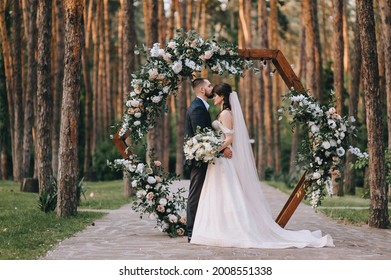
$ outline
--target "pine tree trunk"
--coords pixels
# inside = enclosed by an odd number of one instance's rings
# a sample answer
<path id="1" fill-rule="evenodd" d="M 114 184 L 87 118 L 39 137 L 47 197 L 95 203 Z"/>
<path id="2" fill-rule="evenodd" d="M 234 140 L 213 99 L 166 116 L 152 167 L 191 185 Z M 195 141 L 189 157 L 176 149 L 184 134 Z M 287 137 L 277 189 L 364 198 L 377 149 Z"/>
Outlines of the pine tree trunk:
<path id="1" fill-rule="evenodd" d="M 22 66 L 21 39 L 22 41 L 21 32 L 21 18 L 19 0 L 12 0 L 12 24 L 13 28 L 12 37 L 13 73 L 13 97 L 14 123 L 14 141 L 15 151 L 13 161 L 13 175 L 15 181 L 21 181 L 24 174 L 23 163 L 23 130 L 24 124 L 23 103 L 22 80 Z"/>
<path id="2" fill-rule="evenodd" d="M 257 120 L 258 140 L 258 144 L 257 167 L 260 178 L 264 180 L 264 172 L 266 163 L 265 150 L 265 132 L 266 134 L 265 125 L 265 117 L 264 113 L 265 95 L 264 88 L 265 84 L 263 75 L 260 75 L 259 82 L 259 91 L 257 100 L 256 104 Z M 260 47 L 266 50 L 268 41 L 267 36 L 267 20 L 266 1 L 258 0 L 258 16 L 257 20 L 259 37 L 260 41 Z"/>
<path id="3" fill-rule="evenodd" d="M 93 130 L 91 130 L 93 120 L 92 117 L 92 91 L 89 71 L 88 70 L 88 66 L 89 62 L 88 55 L 90 53 L 89 46 L 89 36 L 90 32 L 88 30 L 90 24 L 87 24 L 84 33 L 86 36 L 84 42 L 82 45 L 82 64 L 83 78 L 85 94 L 85 109 L 84 126 L 85 124 L 84 162 L 83 166 L 84 180 L 91 180 L 92 178 L 91 172 L 92 164 L 92 157 L 91 144 L 92 146 L 91 135 L 93 134 Z M 89 12 L 87 15 L 87 6 L 84 7 L 84 13 L 86 14 L 86 18 L 88 18 L 88 22 L 92 22 L 92 5 L 93 1 L 90 0 L 89 7 Z"/>
<path id="4" fill-rule="evenodd" d="M 384 57 L 385 67 L 385 86 L 387 105 L 387 114 L 388 136 L 388 149 L 391 149 L 391 2 L 386 0 L 379 0 L 380 13 L 382 20 L 382 24 L 381 28 L 383 36 Z"/>
<path id="5" fill-rule="evenodd" d="M 124 86 L 123 91 L 127 94 L 130 92 L 131 88 L 130 89 L 132 79 L 131 75 L 134 71 L 135 67 L 135 63 L 134 46 L 137 41 L 136 37 L 136 33 L 134 17 L 134 9 L 133 0 L 126 0 L 121 3 L 121 7 L 123 11 L 123 74 L 123 84 Z M 124 177 L 124 195 L 128 197 L 132 194 L 132 188 L 125 176 Z"/>
<path id="6" fill-rule="evenodd" d="M 322 52 L 321 48 L 320 35 L 318 19 L 317 4 L 317 0 L 315 1 L 311 1 L 311 8 L 313 16 L 314 34 L 315 47 L 314 52 L 315 59 L 315 63 L 316 91 L 316 95 L 318 99 L 319 102 L 322 102 L 323 98 L 322 94 L 323 74 L 323 69 Z"/>
<path id="7" fill-rule="evenodd" d="M 338 114 L 343 115 L 343 106 L 344 72 L 343 64 L 344 58 L 344 52 L 343 29 L 343 0 L 333 0 L 333 12 L 334 16 L 333 27 L 333 68 L 334 86 L 336 102 L 336 109 Z M 333 177 L 333 184 L 334 194 L 340 196 L 344 195 L 342 180 L 342 176 L 338 179 Z"/>
<path id="8" fill-rule="evenodd" d="M 58 124 L 62 123 L 61 122 L 61 103 L 63 87 L 64 67 L 64 9 L 62 0 L 55 0 L 54 3 L 55 7 L 54 7 L 56 19 L 55 22 L 55 33 L 56 49 L 55 51 L 56 55 L 55 59 L 54 80 L 53 105 L 53 111 L 52 134 L 52 160 L 53 176 L 57 179 L 58 169 L 58 158 L 59 148 L 60 128 Z"/>
<path id="9" fill-rule="evenodd" d="M 105 68 L 106 89 L 105 93 L 106 99 L 106 106 L 103 108 L 106 112 L 106 118 L 107 118 L 106 122 L 107 126 L 106 125 L 105 133 L 107 133 L 109 126 L 113 124 L 114 109 L 112 105 L 113 105 L 113 98 L 111 80 L 111 65 L 110 60 L 111 62 L 110 51 L 110 34 L 109 11 L 109 3 L 108 5 L 109 0 L 104 0 L 104 34 Z"/>
<path id="10" fill-rule="evenodd" d="M 356 1 L 362 53 L 362 65 L 366 111 L 366 117 L 368 136 L 369 164 L 369 180 L 371 201 L 370 205 L 369 226 L 379 228 L 385 228 L 389 225 L 387 187 L 385 179 L 385 174 L 382 115 L 382 100 L 379 89 L 379 78 L 377 60 L 375 29 L 373 5 L 373 0 Z"/>
<path id="11" fill-rule="evenodd" d="M 361 54 L 361 48 L 357 16 L 356 12 L 356 20 L 354 36 L 354 47 L 352 55 L 352 59 L 350 64 L 351 81 L 350 79 L 349 106 L 349 116 L 353 116 L 357 121 L 358 117 L 358 106 L 361 66 L 362 59 Z M 346 160 L 344 178 L 345 192 L 354 196 L 355 192 L 356 182 L 355 184 L 356 173 L 354 169 L 350 168 L 350 163 L 354 162 L 356 157 L 349 152 L 348 152 L 346 156 Z M 356 147 L 356 137 L 349 135 L 349 142 L 351 146 Z"/>
<path id="12" fill-rule="evenodd" d="M 316 99 L 320 99 L 317 95 L 316 73 L 315 60 L 315 40 L 314 19 L 313 10 L 311 4 L 312 1 L 308 0 L 304 0 L 300 3 L 302 3 L 302 12 L 304 21 L 306 42 L 306 75 L 305 80 L 306 88 L 310 91 L 310 95 L 314 96 Z"/>
<path id="13" fill-rule="evenodd" d="M 99 12 L 100 2 L 98 2 L 96 8 L 96 15 L 92 25 L 92 30 L 93 52 L 93 67 L 92 71 L 93 71 L 92 77 L 93 84 L 92 113 L 93 122 L 92 123 L 92 134 L 91 145 L 92 155 L 95 152 L 98 140 L 99 119 L 98 104 L 99 97 L 98 93 L 99 89 L 99 42 L 100 41 L 99 36 L 100 36 L 99 31 Z"/>
<path id="14" fill-rule="evenodd" d="M 38 72 L 37 81 L 37 136 L 38 162 L 38 174 L 39 188 L 40 194 L 44 189 L 49 190 L 51 186 L 52 175 L 51 140 L 52 110 L 52 102 L 50 86 L 50 75 L 51 71 L 50 67 L 51 49 L 50 50 L 51 32 L 52 4 L 51 1 L 39 1 L 38 8 L 38 63 L 37 68 Z"/>
<path id="15" fill-rule="evenodd" d="M 121 8 L 119 9 L 118 20 L 119 20 L 118 25 L 118 65 L 117 69 L 118 81 L 117 95 L 116 102 L 116 120 L 121 120 L 123 114 L 124 102 L 124 98 L 123 71 L 123 24 L 124 26 L 123 20 L 124 22 L 123 15 L 123 5 L 124 0 L 120 0 L 120 2 Z"/>
<path id="16" fill-rule="evenodd" d="M 35 52 L 37 45 L 37 28 L 36 24 L 37 10 L 37 1 L 32 1 L 28 0 L 26 4 L 26 9 L 28 9 L 28 19 L 26 28 L 29 35 L 27 38 L 27 51 L 28 55 L 27 78 L 28 79 L 24 105 L 24 129 L 23 150 L 23 154 L 24 178 L 31 176 L 30 171 L 31 153 L 33 145 L 31 134 L 32 134 L 32 128 L 34 124 L 34 105 L 33 107 L 34 99 L 34 95 L 36 94 L 37 86 L 37 62 L 35 56 Z"/>
<path id="17" fill-rule="evenodd" d="M 66 24 L 65 22 L 65 60 L 62 108 L 60 135 L 60 151 L 59 162 L 57 215 L 63 217 L 77 215 L 77 207 L 78 201 L 76 193 L 77 192 L 78 176 L 78 130 L 80 98 L 80 82 L 81 60 L 83 33 L 83 0 L 64 0 Z"/>
<path id="18" fill-rule="evenodd" d="M 322 32 L 323 52 L 323 56 L 326 62 L 330 60 L 330 54 L 329 48 L 330 50 L 330 44 L 327 33 L 326 28 L 328 24 L 328 18 L 326 17 L 327 3 L 330 1 L 322 0 L 321 0 L 322 20 Z"/>

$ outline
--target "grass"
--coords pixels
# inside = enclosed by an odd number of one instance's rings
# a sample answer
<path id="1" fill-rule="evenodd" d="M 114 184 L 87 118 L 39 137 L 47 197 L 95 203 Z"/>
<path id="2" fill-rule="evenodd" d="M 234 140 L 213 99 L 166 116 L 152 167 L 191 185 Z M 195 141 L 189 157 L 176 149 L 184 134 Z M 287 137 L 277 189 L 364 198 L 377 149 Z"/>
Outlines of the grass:
<path id="1" fill-rule="evenodd" d="M 46 214 L 39 210 L 37 206 L 37 201 L 38 195 L 33 193 L 19 192 L 19 184 L 9 181 L 0 181 L 0 259 L 7 260 L 15 260 L 19 259 L 26 260 L 37 259 L 61 241 L 69 237 L 82 230 L 98 218 L 102 217 L 105 213 L 87 212 L 79 212 L 77 216 L 68 218 L 58 218 L 55 213 Z M 115 209 L 126 203 L 130 202 L 131 199 L 122 197 L 122 181 L 114 181 L 110 182 L 87 182 L 86 200 L 82 199 L 81 208 L 93 209 Z"/>
<path id="2" fill-rule="evenodd" d="M 322 202 L 319 211 L 328 216 L 338 221 L 350 224 L 359 225 L 366 224 L 368 223 L 369 211 L 370 200 L 361 197 L 362 195 L 362 189 L 358 188 L 356 190 L 357 195 L 345 195 L 341 197 L 335 196 L 330 197 L 326 197 Z M 290 195 L 293 190 L 287 187 L 284 182 L 276 181 L 267 181 L 266 183 L 280 190 L 285 193 Z M 336 209 L 339 207 L 348 207 L 346 208 L 355 207 L 364 207 L 368 209 Z M 310 205 L 309 201 L 304 199 L 303 204 Z"/>

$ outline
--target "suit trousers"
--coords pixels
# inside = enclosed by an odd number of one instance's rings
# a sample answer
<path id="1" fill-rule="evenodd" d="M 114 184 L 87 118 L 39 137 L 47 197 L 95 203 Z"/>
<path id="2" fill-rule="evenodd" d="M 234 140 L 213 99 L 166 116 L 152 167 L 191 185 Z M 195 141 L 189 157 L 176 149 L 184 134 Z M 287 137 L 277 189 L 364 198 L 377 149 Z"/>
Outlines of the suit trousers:
<path id="1" fill-rule="evenodd" d="M 187 205 L 187 236 L 191 237 L 192 232 L 199 201 L 200 196 L 205 178 L 207 170 L 208 164 L 204 162 L 200 167 L 196 166 L 191 166 L 190 177 L 190 184 Z"/>

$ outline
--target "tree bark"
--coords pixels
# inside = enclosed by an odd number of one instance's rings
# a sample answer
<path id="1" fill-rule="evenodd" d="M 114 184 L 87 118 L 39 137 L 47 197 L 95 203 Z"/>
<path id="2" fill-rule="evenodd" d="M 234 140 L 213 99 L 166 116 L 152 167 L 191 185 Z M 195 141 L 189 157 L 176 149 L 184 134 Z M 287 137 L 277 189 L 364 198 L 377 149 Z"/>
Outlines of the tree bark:
<path id="1" fill-rule="evenodd" d="M 91 180 L 92 178 L 91 170 L 92 166 L 92 152 L 91 148 L 92 146 L 91 135 L 93 134 L 93 130 L 91 129 L 93 121 L 92 114 L 92 91 L 89 70 L 88 72 L 88 67 L 89 61 L 88 56 L 90 52 L 89 46 L 90 36 L 89 38 L 90 33 L 89 28 L 91 27 L 89 23 L 92 22 L 92 9 L 93 1 L 91 0 L 90 1 L 87 15 L 87 10 L 86 1 L 83 3 L 85 4 L 84 9 L 85 18 L 88 18 L 86 27 L 84 32 L 85 36 L 84 44 L 82 44 L 82 64 L 83 78 L 85 94 L 85 112 L 84 123 L 85 127 L 84 160 L 83 166 L 84 180 Z"/>
<path id="2" fill-rule="evenodd" d="M 134 71 L 135 67 L 135 61 L 134 48 L 136 41 L 137 43 L 135 25 L 133 0 L 125 1 L 121 2 L 121 7 L 123 10 L 123 66 L 123 90 L 126 95 L 130 93 L 131 89 L 131 82 L 132 78 L 131 75 Z M 132 194 L 132 188 L 125 176 L 124 177 L 124 195 L 128 197 Z"/>
<path id="3" fill-rule="evenodd" d="M 366 109 L 366 117 L 368 136 L 369 166 L 369 180 L 371 201 L 370 205 L 369 226 L 379 228 L 385 228 L 389 225 L 387 187 L 385 179 L 385 174 L 382 115 L 382 100 L 379 89 L 379 72 L 377 62 L 376 42 L 373 4 L 373 0 L 356 1 L 360 34 L 361 47 L 362 51 L 363 79 Z"/>
<path id="4" fill-rule="evenodd" d="M 13 71 L 13 100 L 14 120 L 14 128 L 13 126 L 15 153 L 14 151 L 13 166 L 13 174 L 14 180 L 20 182 L 24 174 L 23 163 L 23 130 L 24 125 L 23 102 L 22 75 L 22 66 L 21 39 L 22 41 L 21 32 L 21 10 L 18 0 L 12 0 L 12 28 L 13 26 L 12 38 Z"/>
<path id="5" fill-rule="evenodd" d="M 387 114 L 388 136 L 388 149 L 391 149 L 391 1 L 383 0 L 379 0 L 379 5 L 382 22 L 381 28 L 383 37 L 384 56 L 385 70 L 385 86 L 387 105 Z"/>
<path id="6" fill-rule="evenodd" d="M 320 38 L 319 24 L 318 19 L 317 4 L 317 0 L 315 1 L 311 1 L 311 9 L 313 14 L 313 18 L 314 22 L 313 21 L 314 29 L 314 39 L 315 43 L 314 48 L 315 63 L 316 91 L 316 95 L 318 99 L 318 100 L 321 104 L 323 100 L 322 92 L 323 76 L 323 65 L 322 54 Z"/>
<path id="7" fill-rule="evenodd" d="M 51 187 L 52 174 L 51 155 L 51 125 L 53 121 L 52 118 L 52 102 L 50 86 L 50 75 L 51 71 L 50 67 L 51 63 L 50 59 L 51 55 L 50 43 L 51 39 L 51 29 L 52 7 L 51 1 L 39 1 L 38 8 L 38 64 L 37 68 L 38 72 L 37 79 L 37 139 L 38 161 L 38 174 L 39 188 L 40 194 L 44 189 L 49 190 Z"/>
<path id="8" fill-rule="evenodd" d="M 105 93 L 106 101 L 106 106 L 103 108 L 106 112 L 106 117 L 107 119 L 105 123 L 107 124 L 105 128 L 105 133 L 109 130 L 109 126 L 113 124 L 114 111 L 113 104 L 113 98 L 111 80 L 111 72 L 110 41 L 110 34 L 109 11 L 109 3 L 108 5 L 109 0 L 104 0 L 104 46 L 105 68 L 106 89 Z"/>
<path id="9" fill-rule="evenodd" d="M 343 29 L 343 0 L 333 0 L 333 12 L 334 16 L 333 27 L 333 68 L 334 86 L 336 102 L 336 109 L 338 114 L 343 115 L 343 106 L 344 72 L 343 64 L 344 60 L 344 52 Z M 333 184 L 334 194 L 340 196 L 344 195 L 343 185 L 341 181 L 333 180 Z"/>
<path id="10" fill-rule="evenodd" d="M 311 92 L 309 93 L 319 101 L 319 96 L 317 96 L 316 72 L 315 63 L 315 38 L 314 21 L 314 17 L 313 10 L 311 4 L 312 1 L 308 0 L 302 0 L 302 11 L 305 29 L 306 43 L 306 76 L 305 80 L 306 88 Z"/>
<path id="11" fill-rule="evenodd" d="M 37 62 L 35 57 L 35 53 L 37 45 L 37 28 L 36 24 L 37 12 L 37 1 L 29 0 L 26 4 L 26 9 L 28 9 L 28 18 L 27 22 L 26 31 L 29 35 L 27 38 L 27 56 L 28 60 L 27 71 L 27 88 L 25 96 L 24 109 L 24 125 L 23 154 L 24 178 L 32 176 L 30 174 L 31 151 L 33 146 L 32 136 L 32 128 L 34 124 L 34 95 L 36 94 L 37 86 Z"/>
<path id="12" fill-rule="evenodd" d="M 358 121 L 358 104 L 359 92 L 361 68 L 362 59 L 361 54 L 361 48 L 357 16 L 356 12 L 356 20 L 354 36 L 354 45 L 350 67 L 349 71 L 351 74 L 349 98 L 349 116 L 353 116 Z M 356 157 L 348 152 L 346 156 L 346 165 L 344 176 L 344 184 L 345 192 L 354 196 L 355 192 L 356 182 L 355 184 L 356 173 L 354 169 L 350 168 L 350 163 L 354 162 Z M 356 137 L 349 135 L 349 142 L 353 147 L 356 146 Z"/>
<path id="13" fill-rule="evenodd" d="M 64 75 L 62 109 L 60 135 L 60 146 L 59 167 L 58 186 L 57 215 L 63 217 L 77 215 L 77 207 L 78 201 L 76 193 L 77 192 L 78 176 L 78 134 L 80 87 L 81 55 L 82 51 L 83 29 L 83 0 L 64 0 L 66 24 L 65 22 L 65 52 L 64 63 L 65 61 Z"/>
<path id="14" fill-rule="evenodd" d="M 56 48 L 55 52 L 56 54 L 55 58 L 54 81 L 53 104 L 53 111 L 52 134 L 52 162 L 53 176 L 57 179 L 58 169 L 58 158 L 59 148 L 60 128 L 58 124 L 62 123 L 61 122 L 61 103 L 63 87 L 64 67 L 64 9 L 62 0 L 57 0 L 53 2 L 55 3 L 54 12 L 56 17 L 55 24 L 55 34 Z"/>

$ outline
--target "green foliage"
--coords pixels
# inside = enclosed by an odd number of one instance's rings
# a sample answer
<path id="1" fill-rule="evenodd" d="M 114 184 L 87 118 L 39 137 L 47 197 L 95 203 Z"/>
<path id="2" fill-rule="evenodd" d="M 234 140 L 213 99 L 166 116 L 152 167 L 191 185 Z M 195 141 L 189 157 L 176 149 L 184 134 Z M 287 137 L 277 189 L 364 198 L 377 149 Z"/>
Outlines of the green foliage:
<path id="1" fill-rule="evenodd" d="M 57 186 L 57 182 L 54 177 L 52 180 L 51 187 L 49 188 L 44 188 L 40 193 L 38 197 L 38 208 L 45 213 L 52 212 L 56 209 L 57 205 L 57 197 L 58 191 Z"/>
<path id="2" fill-rule="evenodd" d="M 50 188 L 48 189 L 43 189 L 39 195 L 38 198 L 38 208 L 45 213 L 52 212 L 56 209 L 57 205 L 58 187 L 57 180 L 54 178 L 52 178 L 52 183 Z M 77 197 L 78 205 L 80 205 L 81 197 L 82 194 L 85 200 L 86 199 L 85 192 L 86 194 L 87 187 L 84 181 L 83 177 L 79 182 L 76 189 L 77 193 L 76 192 Z"/>
<path id="3" fill-rule="evenodd" d="M 93 178 L 96 180 L 101 181 L 114 180 L 122 178 L 122 172 L 113 170 L 107 165 L 107 161 L 112 161 L 117 158 L 119 155 L 118 151 L 113 143 L 109 138 L 99 143 L 96 148 L 95 152 L 93 156 L 93 174 L 94 174 Z"/>

